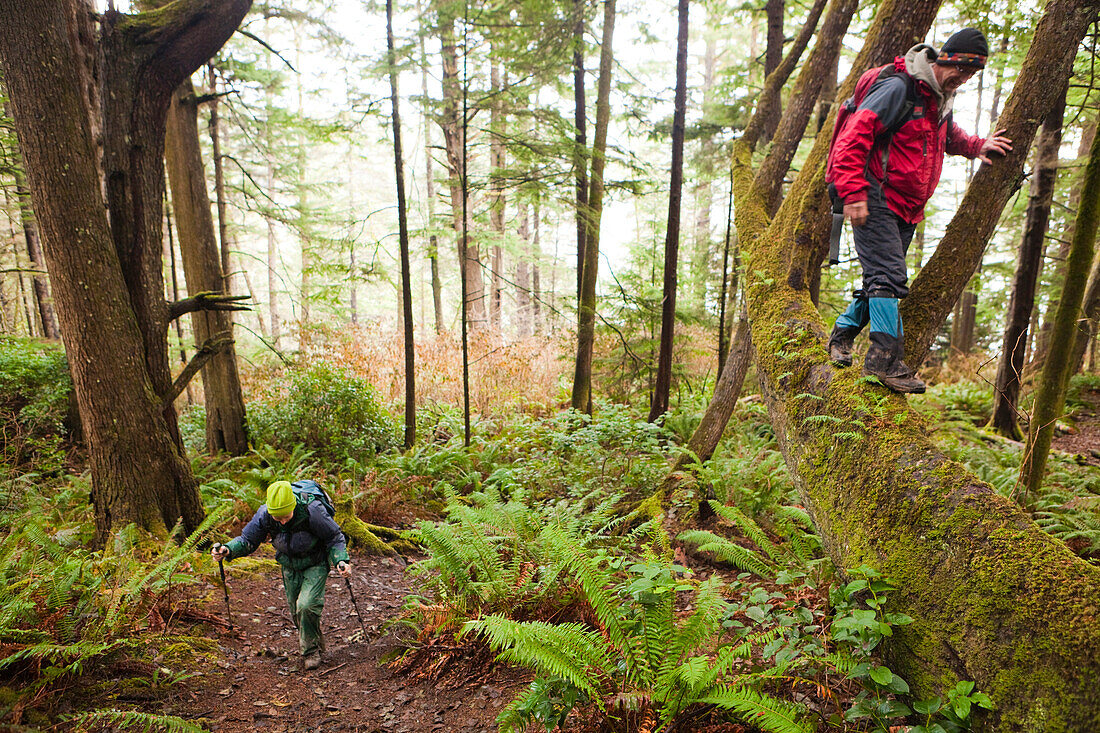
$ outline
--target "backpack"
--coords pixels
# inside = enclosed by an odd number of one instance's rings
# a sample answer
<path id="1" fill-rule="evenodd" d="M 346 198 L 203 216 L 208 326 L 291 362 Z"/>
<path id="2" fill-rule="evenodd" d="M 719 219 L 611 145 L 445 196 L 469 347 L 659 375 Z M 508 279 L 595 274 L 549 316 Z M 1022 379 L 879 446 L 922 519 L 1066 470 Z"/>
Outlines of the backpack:
<path id="1" fill-rule="evenodd" d="M 874 147 L 879 149 L 882 155 L 883 171 L 886 170 L 890 139 L 910 118 L 911 113 L 915 112 L 918 116 L 923 114 L 923 103 L 918 97 L 914 79 L 907 73 L 898 71 L 892 62 L 881 66 L 871 68 L 861 74 L 852 95 L 839 106 L 829 148 L 829 159 L 827 163 L 827 181 L 832 177 L 828 173 L 832 166 L 832 154 L 839 136 L 870 90 L 878 81 L 896 75 L 901 76 L 905 82 L 907 94 L 903 113 L 895 124 L 888 128 L 875 140 Z"/>
<path id="2" fill-rule="evenodd" d="M 310 480 L 300 480 L 291 484 L 296 498 L 302 503 L 307 505 L 315 501 L 319 502 L 326 511 L 329 517 L 334 517 L 336 512 L 334 505 L 331 499 L 325 491 L 316 481 Z"/>

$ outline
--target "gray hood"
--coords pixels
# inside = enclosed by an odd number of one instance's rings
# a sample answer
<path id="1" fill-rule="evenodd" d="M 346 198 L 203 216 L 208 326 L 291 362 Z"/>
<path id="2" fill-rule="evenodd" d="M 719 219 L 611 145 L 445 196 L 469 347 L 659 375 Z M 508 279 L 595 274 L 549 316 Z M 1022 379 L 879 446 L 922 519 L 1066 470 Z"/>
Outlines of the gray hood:
<path id="1" fill-rule="evenodd" d="M 946 94 L 937 81 L 933 72 L 932 63 L 938 55 L 936 50 L 928 44 L 917 44 L 908 51 L 904 58 L 907 73 L 915 79 L 925 82 L 932 91 L 938 102 L 939 118 L 941 122 L 951 111 L 955 97 L 954 93 Z"/>

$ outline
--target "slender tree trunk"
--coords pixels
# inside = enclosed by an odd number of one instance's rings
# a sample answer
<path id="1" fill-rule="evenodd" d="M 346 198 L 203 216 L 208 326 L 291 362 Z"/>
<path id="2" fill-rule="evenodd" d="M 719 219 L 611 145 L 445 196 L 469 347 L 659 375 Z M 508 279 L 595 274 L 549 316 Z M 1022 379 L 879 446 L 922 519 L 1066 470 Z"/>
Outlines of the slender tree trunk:
<path id="1" fill-rule="evenodd" d="M 209 84 L 209 113 L 208 130 L 211 143 L 215 180 L 216 207 L 218 214 L 218 246 L 220 254 L 223 283 L 219 290 L 227 293 L 234 292 L 231 263 L 228 212 L 228 201 L 226 195 L 223 158 L 221 152 L 220 99 L 217 82 L 217 70 L 212 61 L 207 64 Z"/>
<path id="2" fill-rule="evenodd" d="M 727 335 L 727 320 L 730 320 L 727 302 L 736 291 L 736 287 L 730 283 L 729 266 L 733 219 L 733 183 L 731 175 L 724 242 L 722 264 L 722 281 L 720 291 L 719 310 L 718 357 L 717 373 L 721 376 L 727 356 L 729 343 Z M 737 269 L 734 268 L 733 277 L 735 283 L 737 278 Z"/>
<path id="3" fill-rule="evenodd" d="M 596 128 L 591 157 L 592 163 L 589 195 L 584 209 L 585 239 L 581 286 L 578 303 L 579 319 L 575 370 L 571 401 L 572 409 L 592 413 L 592 361 L 595 337 L 596 299 L 600 233 L 604 188 L 604 175 L 607 135 L 610 118 L 610 96 L 613 59 L 612 48 L 616 0 L 604 0 L 604 13 L 596 107 Z"/>
<path id="4" fill-rule="evenodd" d="M 404 445 L 406 449 L 412 448 L 416 440 L 415 352 L 412 305 L 410 251 L 409 242 L 399 107 L 399 92 L 397 62 L 393 30 L 393 0 L 387 0 L 386 6 L 388 63 L 391 92 L 391 111 L 398 210 L 401 268 L 405 363 L 405 422 Z"/>
<path id="5" fill-rule="evenodd" d="M 575 131 L 573 155 L 573 161 L 576 195 L 576 226 L 577 260 L 576 275 L 579 319 L 587 231 L 586 215 L 588 211 L 588 182 L 587 177 L 588 159 L 586 129 L 585 75 L 584 64 L 585 0 L 573 0 L 573 65 L 574 87 L 574 119 Z"/>
<path id="6" fill-rule="evenodd" d="M 996 377 L 992 416 L 990 426 L 1006 437 L 1017 439 L 1021 437 L 1016 414 L 1016 408 L 1029 333 L 1028 328 L 1035 303 L 1035 296 L 1058 169 L 1058 154 L 1061 143 L 1065 98 L 1064 91 L 1058 102 L 1046 117 L 1038 140 L 1035 163 L 1022 240 L 1009 303 L 1001 355 Z"/>
<path id="7" fill-rule="evenodd" d="M 222 259 L 215 233 L 199 141 L 196 94 L 189 80 L 182 83 L 173 96 L 168 115 L 165 156 L 188 292 L 193 295 L 204 292 L 220 292 L 226 283 L 222 268 Z M 249 451 L 244 402 L 238 374 L 231 312 L 209 310 L 192 313 L 192 325 L 198 347 L 218 341 L 226 342 L 202 369 L 206 418 L 206 448 L 211 453 L 223 451 L 233 455 L 243 455 Z"/>
<path id="8" fill-rule="evenodd" d="M 536 192 L 533 208 L 534 231 L 533 233 L 531 258 L 532 264 L 533 315 L 533 332 L 540 335 L 543 331 L 541 279 L 541 259 L 540 236 L 541 231 L 540 220 L 540 200 Z"/>
<path id="9" fill-rule="evenodd" d="M 686 108 L 687 51 L 689 23 L 689 0 L 678 0 L 678 24 L 676 80 L 672 134 L 672 154 L 669 204 L 666 231 L 663 285 L 662 317 L 657 372 L 648 420 L 653 423 L 668 410 L 672 371 L 676 309 L 681 198 L 683 185 L 683 154 Z"/>
<path id="10" fill-rule="evenodd" d="M 56 340 L 60 338 L 59 328 L 47 277 L 45 273 L 45 263 L 37 225 L 35 221 L 29 191 L 27 187 L 20 158 L 17 151 L 13 156 L 11 172 L 14 180 L 18 209 L 22 224 L 26 248 L 31 268 L 36 271 L 32 275 L 32 283 L 42 335 L 47 339 Z M 10 113 L 4 105 L 4 115 L 10 118 Z"/>
<path id="11" fill-rule="evenodd" d="M 533 332 L 533 328 L 531 308 L 532 303 L 531 292 L 531 279 L 528 259 L 530 255 L 531 239 L 529 217 L 530 205 L 522 201 L 518 206 L 519 214 L 518 235 L 523 247 L 522 254 L 516 258 L 516 271 L 515 275 L 517 296 L 516 325 L 517 336 L 522 339 L 530 337 Z"/>
<path id="12" fill-rule="evenodd" d="M 693 193 L 696 212 L 694 238 L 694 255 L 692 259 L 692 297 L 691 310 L 700 318 L 705 317 L 707 306 L 707 294 L 711 276 L 712 263 L 711 218 L 714 170 L 714 162 L 717 156 L 716 146 L 713 135 L 705 133 L 700 142 L 696 184 Z M 713 34 L 708 34 L 704 53 L 703 100 L 704 110 L 708 109 L 713 102 L 717 60 L 717 43 Z M 717 19 L 708 11 L 708 25 L 716 23 Z"/>
<path id="13" fill-rule="evenodd" d="M 469 238 L 470 224 L 466 202 L 466 159 L 467 153 L 464 80 L 458 78 L 458 58 L 455 40 L 455 19 L 441 9 L 439 21 L 443 73 L 442 86 L 443 101 L 440 126 L 444 136 L 449 172 L 449 187 L 453 226 L 459 241 L 460 263 L 465 277 L 464 296 L 468 326 L 478 329 L 486 326 L 486 308 L 482 270 L 478 244 Z"/>
<path id="14" fill-rule="evenodd" d="M 967 288 L 962 294 L 956 307 L 956 315 L 951 332 L 951 355 L 956 356 L 964 356 L 970 353 L 973 349 L 980 278 L 981 264 L 979 263 L 978 267 Z"/>
<path id="15" fill-rule="evenodd" d="M 1074 228 L 1072 218 L 1061 236 L 1051 282 L 1051 295 L 1044 320 L 1034 339 L 1035 345 L 1031 352 L 1030 365 L 1032 370 L 1038 371 L 1046 359 L 1049 337 L 1052 330 L 1052 319 L 1057 310 L 1057 302 L 1064 278 L 1065 263 L 1068 259 L 1069 248 L 1074 232 Z M 1082 131 L 1082 137 L 1076 156 L 1078 161 L 1086 161 L 1097 129 L 1096 119 L 1085 122 Z M 1070 212 L 1076 212 L 1079 206 L 1083 176 L 1076 176 L 1067 201 L 1067 207 Z"/>
<path id="16" fill-rule="evenodd" d="M 442 303 L 442 286 L 439 266 L 438 239 L 436 232 L 435 201 L 436 193 L 433 166 L 434 161 L 431 131 L 430 125 L 424 124 L 426 195 L 429 234 L 428 255 L 430 266 L 435 334 L 442 334 L 444 330 Z M 424 34 L 418 34 L 418 40 L 422 70 L 421 77 L 421 86 L 423 101 L 423 114 L 426 122 L 430 117 L 428 82 L 428 62 L 424 38 Z M 422 7 L 418 0 L 418 9 Z"/>
<path id="17" fill-rule="evenodd" d="M 169 280 L 165 285 L 168 290 L 166 294 L 174 302 L 179 301 L 181 297 L 177 268 L 177 262 L 172 211 L 170 204 L 166 200 L 165 205 L 165 217 L 164 258 Z M 183 318 L 178 318 L 173 321 L 178 348 L 179 364 L 181 372 L 186 366 L 188 362 L 183 322 Z M 192 381 L 186 384 L 186 405 L 189 407 L 195 404 Z"/>
<path id="18" fill-rule="evenodd" d="M 1054 320 L 1048 356 L 1043 368 L 1032 414 L 1019 482 L 1026 504 L 1035 500 L 1041 487 L 1055 422 L 1063 413 L 1066 389 L 1076 363 L 1072 361 L 1077 320 L 1086 287 L 1086 281 L 1094 254 L 1094 246 L 1100 221 L 1100 136 L 1095 136 L 1089 157 L 1073 239 L 1067 262 L 1064 286 Z"/>
<path id="19" fill-rule="evenodd" d="M 858 5 L 858 0 L 833 0 L 828 7 L 815 46 L 795 83 L 786 112 L 782 117 L 772 141 L 772 145 L 756 176 L 761 185 L 766 185 L 769 204 L 769 213 L 773 214 L 778 209 L 782 185 L 786 172 L 789 168 L 829 73 L 834 66 L 839 55 L 842 41 Z M 802 32 L 816 28 L 816 18 L 812 14 Z M 819 15 L 825 2 L 818 2 L 815 6 Z"/>
<path id="20" fill-rule="evenodd" d="M 765 78 L 773 72 L 779 65 L 783 57 L 784 32 L 783 25 L 785 9 L 785 0 L 766 0 L 764 8 L 767 26 L 764 71 Z M 781 101 L 767 111 L 768 118 L 764 121 L 764 131 L 762 137 L 764 142 L 770 141 L 777 130 L 782 113 L 782 106 Z"/>
<path id="21" fill-rule="evenodd" d="M 490 312 L 490 321 L 493 328 L 499 332 L 502 328 L 501 295 L 503 264 L 502 242 L 504 238 L 504 217 L 506 203 L 503 184 L 503 172 L 506 154 L 504 142 L 506 131 L 506 123 L 502 96 L 503 88 L 507 86 L 507 78 L 502 86 L 499 62 L 495 59 L 491 62 L 490 77 L 490 92 L 492 101 L 490 107 L 490 227 L 493 233 Z"/>

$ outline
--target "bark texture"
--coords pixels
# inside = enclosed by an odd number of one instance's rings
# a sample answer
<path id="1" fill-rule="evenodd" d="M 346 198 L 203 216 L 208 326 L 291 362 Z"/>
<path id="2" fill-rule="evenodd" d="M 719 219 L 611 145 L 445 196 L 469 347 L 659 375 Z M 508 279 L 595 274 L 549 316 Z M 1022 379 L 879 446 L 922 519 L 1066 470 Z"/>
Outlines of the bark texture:
<path id="1" fill-rule="evenodd" d="M 168 112 L 166 136 L 165 157 L 187 288 L 190 294 L 222 291 L 225 281 L 211 210 L 199 140 L 196 97 L 191 81 L 187 80 L 177 88 Z M 233 455 L 243 455 L 249 450 L 245 411 L 233 341 L 234 322 L 230 312 L 217 310 L 199 310 L 191 315 L 197 349 L 214 340 L 225 342 L 202 370 L 206 419 L 206 449 L 211 452 L 223 451 Z"/>
<path id="2" fill-rule="evenodd" d="M 986 245 L 1009 198 L 1018 189 L 1026 156 L 1037 129 L 1061 93 L 1061 82 L 1069 76 L 1078 45 L 1090 24 L 1095 20 L 1100 3 L 1095 0 L 1052 0 L 1046 7 L 997 127 L 1007 129 L 1007 135 L 1013 142 L 1013 150 L 993 165 L 981 165 L 969 186 L 963 200 L 933 255 L 912 284 L 909 296 L 902 303 L 902 317 L 905 324 L 905 351 L 908 363 L 919 364 L 925 359 L 932 341 L 979 264 Z"/>

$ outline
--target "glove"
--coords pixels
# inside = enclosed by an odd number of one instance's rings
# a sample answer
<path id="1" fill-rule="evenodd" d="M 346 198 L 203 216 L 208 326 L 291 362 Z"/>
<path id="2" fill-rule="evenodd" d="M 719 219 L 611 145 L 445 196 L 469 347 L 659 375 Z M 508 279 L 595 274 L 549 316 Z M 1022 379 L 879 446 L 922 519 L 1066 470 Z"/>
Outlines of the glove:
<path id="1" fill-rule="evenodd" d="M 336 568 L 339 574 L 343 576 L 348 576 L 351 572 L 351 565 L 346 561 L 341 561 L 337 563 Z"/>
<path id="2" fill-rule="evenodd" d="M 215 561 L 221 560 L 228 557 L 230 553 L 230 549 L 226 545 L 219 543 L 215 543 L 211 549 L 211 554 Z"/>

